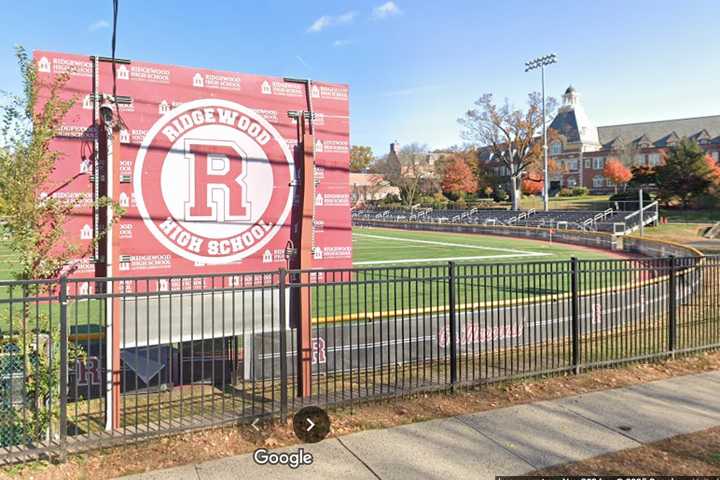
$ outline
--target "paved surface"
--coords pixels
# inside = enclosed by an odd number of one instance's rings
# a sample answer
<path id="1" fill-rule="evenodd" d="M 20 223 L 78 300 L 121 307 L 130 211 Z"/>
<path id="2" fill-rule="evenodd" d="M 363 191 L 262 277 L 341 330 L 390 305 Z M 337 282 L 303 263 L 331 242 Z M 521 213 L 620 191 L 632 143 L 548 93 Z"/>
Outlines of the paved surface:
<path id="1" fill-rule="evenodd" d="M 452 478 L 492 479 L 497 475 L 523 474 L 539 468 L 580 460 L 673 436 L 720 426 L 720 371 L 674 378 L 626 388 L 591 393 L 557 400 L 517 406 L 474 414 L 413 424 L 394 428 L 361 432 L 302 447 L 314 456 L 314 464 L 293 470 L 286 466 L 260 466 L 254 463 L 252 454 L 243 455 L 129 477 L 138 480 L 259 478 L 263 480 L 303 478 L 379 479 Z M 275 450 L 279 452 L 292 452 L 301 446 Z"/>

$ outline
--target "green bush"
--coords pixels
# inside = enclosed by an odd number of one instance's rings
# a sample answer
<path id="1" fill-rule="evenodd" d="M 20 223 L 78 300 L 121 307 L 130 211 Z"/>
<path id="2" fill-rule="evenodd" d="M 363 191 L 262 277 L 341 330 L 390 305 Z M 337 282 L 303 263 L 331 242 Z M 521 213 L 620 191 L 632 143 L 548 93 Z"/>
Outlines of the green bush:
<path id="1" fill-rule="evenodd" d="M 391 204 L 400 204 L 401 200 L 399 196 L 397 195 L 392 194 L 388 194 L 387 196 L 383 198 L 381 202 L 382 202 L 383 206 L 388 206 Z"/>
<path id="2" fill-rule="evenodd" d="M 563 197 L 570 197 L 575 196 L 572 190 L 568 188 L 564 187 L 559 191 L 558 196 Z"/>
<path id="3" fill-rule="evenodd" d="M 576 196 L 584 196 L 589 194 L 589 190 L 588 188 L 583 186 L 578 186 L 580 187 L 574 187 L 572 190 L 573 195 Z"/>
<path id="4" fill-rule="evenodd" d="M 702 193 L 695 197 L 692 201 L 692 207 L 696 209 L 717 209 L 720 205 L 720 198 L 717 196 L 710 193 Z"/>
<path id="5" fill-rule="evenodd" d="M 419 201 L 420 205 L 425 208 L 430 207 L 432 207 L 435 202 L 435 198 L 431 196 L 422 196 Z"/>
<path id="6" fill-rule="evenodd" d="M 504 189 L 498 188 L 493 194 L 493 199 L 497 202 L 503 202 L 508 200 L 509 199 L 509 195 L 508 194 Z"/>

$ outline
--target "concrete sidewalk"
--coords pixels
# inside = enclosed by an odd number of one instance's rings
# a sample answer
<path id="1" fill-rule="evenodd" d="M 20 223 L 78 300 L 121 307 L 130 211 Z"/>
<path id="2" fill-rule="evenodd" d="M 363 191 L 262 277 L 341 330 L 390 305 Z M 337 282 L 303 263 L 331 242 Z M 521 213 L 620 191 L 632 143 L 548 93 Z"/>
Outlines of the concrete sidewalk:
<path id="1" fill-rule="evenodd" d="M 549 466 L 576 461 L 678 435 L 720 426 L 720 371 L 674 378 L 631 387 L 591 393 L 552 401 L 529 404 L 380 430 L 367 431 L 326 440 L 317 444 L 285 447 L 276 451 L 291 452 L 301 446 L 314 456 L 313 464 L 293 470 L 286 466 L 260 466 L 254 463 L 252 453 L 199 464 L 152 472 L 127 478 L 147 480 L 156 479 L 220 479 L 259 478 L 263 480 L 293 478 L 394 479 L 493 478 L 497 475 L 518 475 Z"/>

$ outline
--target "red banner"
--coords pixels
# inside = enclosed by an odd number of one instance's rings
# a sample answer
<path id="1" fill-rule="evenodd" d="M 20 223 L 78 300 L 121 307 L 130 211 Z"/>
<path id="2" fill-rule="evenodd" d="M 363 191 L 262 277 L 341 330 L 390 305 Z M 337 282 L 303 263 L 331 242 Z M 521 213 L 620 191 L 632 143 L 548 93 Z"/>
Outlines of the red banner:
<path id="1" fill-rule="evenodd" d="M 297 144 L 297 125 L 287 112 L 307 110 L 306 86 L 279 78 L 133 61 L 129 64 L 116 64 L 117 96 L 130 96 L 130 104 L 118 107 L 124 128 L 121 133 L 119 204 L 127 211 L 114 227 L 119 229 L 119 251 L 112 256 L 125 261 L 114 265 L 114 274 L 125 276 L 270 271 L 286 266 L 285 247 L 300 219 L 297 211 L 299 174 L 294 149 Z M 310 91 L 315 116 L 316 152 L 315 252 L 313 268 L 351 267 L 351 234 L 349 172 L 349 110 L 347 86 L 313 81 Z M 74 97 L 77 101 L 62 123 L 61 136 L 53 142 L 53 148 L 62 154 L 47 194 L 82 200 L 66 230 L 69 241 L 84 246 L 93 238 L 91 158 L 93 150 L 93 61 L 87 56 L 48 52 L 35 52 L 40 82 L 47 83 L 59 74 L 69 75 L 61 97 Z M 112 67 L 108 61 L 100 61 L 96 75 L 99 94 L 112 94 Z M 95 269 L 88 259 L 78 259 L 77 274 L 91 276 Z"/>

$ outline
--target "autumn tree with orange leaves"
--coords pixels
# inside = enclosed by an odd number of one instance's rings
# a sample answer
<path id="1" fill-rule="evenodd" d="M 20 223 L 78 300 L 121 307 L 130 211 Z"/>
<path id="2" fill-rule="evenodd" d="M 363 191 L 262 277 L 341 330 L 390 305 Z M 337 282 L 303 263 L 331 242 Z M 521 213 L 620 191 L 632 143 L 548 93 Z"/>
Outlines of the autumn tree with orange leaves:
<path id="1" fill-rule="evenodd" d="M 478 187 L 478 183 L 476 178 L 468 164 L 461 157 L 453 157 L 444 169 L 444 176 L 441 185 L 444 192 L 448 192 L 458 196 L 468 193 L 475 193 Z"/>
<path id="2" fill-rule="evenodd" d="M 537 195 L 542 193 L 543 189 L 544 179 L 542 175 L 529 175 L 521 181 L 521 190 L 524 195 Z"/>
<path id="3" fill-rule="evenodd" d="M 603 170 L 603 175 L 615 183 L 615 191 L 617 194 L 617 185 L 626 185 L 633 177 L 631 170 L 619 160 L 615 158 L 612 158 L 607 161 Z"/>

